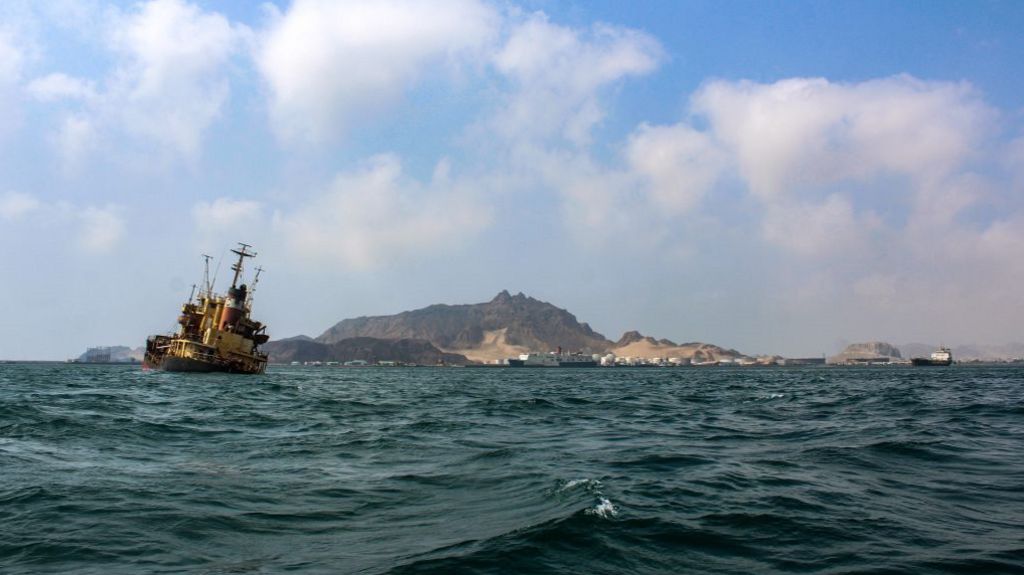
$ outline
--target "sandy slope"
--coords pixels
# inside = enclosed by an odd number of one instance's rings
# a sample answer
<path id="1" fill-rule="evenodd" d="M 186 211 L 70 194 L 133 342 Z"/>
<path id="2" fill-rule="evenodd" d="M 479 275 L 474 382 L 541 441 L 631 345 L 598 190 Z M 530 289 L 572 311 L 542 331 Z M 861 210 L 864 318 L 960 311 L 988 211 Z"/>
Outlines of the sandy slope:
<path id="1" fill-rule="evenodd" d="M 692 359 L 696 356 L 700 361 L 717 361 L 722 359 L 735 357 L 735 354 L 729 353 L 717 346 L 708 344 L 692 344 L 677 346 L 671 346 L 647 340 L 640 340 L 609 350 L 619 357 L 666 358 L 677 358 Z M 484 338 L 481 344 L 472 348 L 444 349 L 445 352 L 461 354 L 474 361 L 491 362 L 517 356 L 524 353 L 548 350 L 531 350 L 525 347 L 508 344 L 506 340 L 507 327 L 502 329 L 484 332 Z"/>
<path id="2" fill-rule="evenodd" d="M 676 346 L 672 346 L 646 341 L 635 341 L 626 345 L 614 348 L 610 351 L 618 357 L 632 357 L 653 358 L 657 357 L 665 359 L 674 358 L 693 359 L 695 355 L 700 355 L 699 360 L 708 361 L 715 361 L 725 358 L 733 358 L 735 354 L 723 354 L 724 350 L 717 346 L 706 344 L 699 344 Z"/>
<path id="3" fill-rule="evenodd" d="M 499 330 L 485 331 L 483 341 L 476 347 L 461 349 L 444 349 L 445 352 L 461 354 L 474 361 L 485 362 L 491 362 L 512 357 L 517 357 L 521 354 L 532 351 L 524 347 L 511 345 L 506 342 L 507 327 Z"/>

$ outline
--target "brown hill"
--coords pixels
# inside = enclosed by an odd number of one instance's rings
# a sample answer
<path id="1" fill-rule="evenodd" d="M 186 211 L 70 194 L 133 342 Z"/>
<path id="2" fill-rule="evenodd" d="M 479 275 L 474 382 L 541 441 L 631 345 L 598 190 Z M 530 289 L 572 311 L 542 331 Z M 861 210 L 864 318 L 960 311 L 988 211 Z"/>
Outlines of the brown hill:
<path id="1" fill-rule="evenodd" d="M 717 361 L 745 357 L 740 352 L 715 345 L 696 342 L 677 344 L 667 339 L 658 340 L 649 336 L 644 336 L 636 331 L 631 331 L 624 334 L 610 351 L 618 357 L 669 358 L 675 357 L 695 361 Z"/>
<path id="2" fill-rule="evenodd" d="M 440 362 L 450 364 L 463 365 L 469 362 L 465 356 L 443 352 L 427 341 L 416 339 L 402 339 L 392 340 L 364 337 L 346 339 L 328 344 L 308 339 L 296 338 L 269 342 L 261 347 L 267 353 L 271 363 L 282 363 L 316 361 L 339 361 L 362 360 L 372 363 L 380 361 L 393 361 L 407 364 L 434 365 Z"/>
<path id="3" fill-rule="evenodd" d="M 561 347 L 568 351 L 602 352 L 612 347 L 612 343 L 585 323 L 579 323 L 574 315 L 563 309 L 520 293 L 514 296 L 504 290 L 487 303 L 454 305 L 439 304 L 388 316 L 361 317 L 341 321 L 316 338 L 317 342 L 328 344 L 352 337 L 369 337 L 383 339 L 418 339 L 428 341 L 441 350 L 462 354 L 477 360 L 489 360 L 507 357 L 528 351 L 547 351 Z"/>

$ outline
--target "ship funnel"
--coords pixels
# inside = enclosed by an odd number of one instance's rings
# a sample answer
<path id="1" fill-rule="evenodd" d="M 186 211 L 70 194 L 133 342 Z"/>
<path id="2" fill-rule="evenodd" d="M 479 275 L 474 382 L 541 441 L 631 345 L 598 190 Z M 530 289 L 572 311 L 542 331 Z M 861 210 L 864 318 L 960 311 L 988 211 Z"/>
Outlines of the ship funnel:
<path id="1" fill-rule="evenodd" d="M 247 289 L 245 283 L 240 286 L 229 288 L 219 326 L 219 329 L 223 331 L 232 329 L 243 315 L 244 306 L 247 295 Z"/>

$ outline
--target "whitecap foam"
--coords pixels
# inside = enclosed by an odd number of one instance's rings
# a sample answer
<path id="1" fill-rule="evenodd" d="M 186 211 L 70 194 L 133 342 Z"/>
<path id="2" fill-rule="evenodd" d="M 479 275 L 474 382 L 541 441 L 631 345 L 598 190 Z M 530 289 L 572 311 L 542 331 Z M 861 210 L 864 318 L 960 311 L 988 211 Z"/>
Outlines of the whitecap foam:
<path id="1" fill-rule="evenodd" d="M 599 503 L 594 507 L 586 510 L 586 514 L 593 515 L 606 519 L 614 517 L 618 514 L 618 508 L 608 499 L 603 497 L 599 499 Z"/>
<path id="2" fill-rule="evenodd" d="M 559 492 L 571 490 L 579 486 L 581 486 L 588 490 L 596 490 L 601 488 L 601 481 L 594 479 L 585 478 L 583 479 L 575 479 L 567 481 L 563 486 L 558 489 Z"/>

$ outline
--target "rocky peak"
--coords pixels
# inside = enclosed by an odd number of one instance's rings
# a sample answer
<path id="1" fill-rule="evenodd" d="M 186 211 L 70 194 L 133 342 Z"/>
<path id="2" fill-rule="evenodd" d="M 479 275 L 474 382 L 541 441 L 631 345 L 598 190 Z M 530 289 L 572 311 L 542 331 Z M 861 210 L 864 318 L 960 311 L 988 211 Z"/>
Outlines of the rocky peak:
<path id="1" fill-rule="evenodd" d="M 580 324 L 572 314 L 551 304 L 527 296 L 520 292 L 513 296 L 506 290 L 502 290 L 489 302 L 478 304 L 449 305 L 439 304 L 390 316 L 364 317 L 341 321 L 318 337 L 317 342 L 330 343 L 351 337 L 372 337 L 386 339 L 413 338 L 423 339 L 442 349 L 472 349 L 482 344 L 486 339 L 502 329 L 505 344 L 536 350 L 546 350 L 558 347 L 569 350 L 604 351 L 610 342 L 585 324 Z"/>
<path id="2" fill-rule="evenodd" d="M 492 305 L 505 306 L 520 306 L 529 302 L 533 302 L 538 301 L 525 295 L 521 292 L 520 292 L 512 296 L 508 290 L 502 290 L 488 303 Z"/>
<path id="3" fill-rule="evenodd" d="M 632 330 L 624 333 L 620 339 L 615 343 L 615 347 L 622 347 L 634 343 L 644 341 L 648 341 L 654 343 L 658 343 L 653 338 L 646 336 L 635 330 Z"/>

